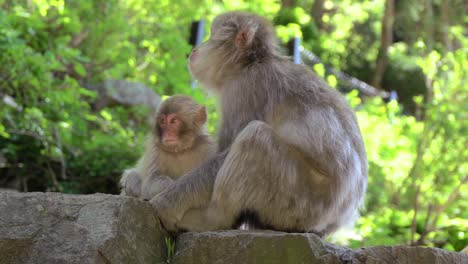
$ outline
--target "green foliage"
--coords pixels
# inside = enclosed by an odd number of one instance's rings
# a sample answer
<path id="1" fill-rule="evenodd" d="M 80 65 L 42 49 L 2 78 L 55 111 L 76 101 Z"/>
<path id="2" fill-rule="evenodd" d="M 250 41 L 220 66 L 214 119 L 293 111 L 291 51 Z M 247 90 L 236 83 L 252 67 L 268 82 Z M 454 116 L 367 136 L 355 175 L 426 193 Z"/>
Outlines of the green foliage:
<path id="1" fill-rule="evenodd" d="M 124 169 L 132 166 L 141 152 L 148 110 L 113 108 L 96 112 L 91 108 L 97 94 L 82 87 L 83 84 L 99 82 L 108 78 L 135 79 L 153 86 L 161 94 L 187 93 L 190 78 L 186 68 L 186 56 L 192 48 L 187 44 L 188 26 L 194 18 L 204 13 L 203 8 L 186 8 L 192 5 L 192 1 L 180 2 L 176 5 L 169 5 L 169 1 L 123 1 L 113 0 L 104 2 L 86 1 L 38 1 L 2 1 L 0 12 L 0 63 L 6 67 L 0 67 L 0 95 L 9 95 L 19 107 L 3 105 L 0 110 L 0 151 L 8 162 L 0 169 L 6 177 L 2 179 L 3 184 L 14 181 L 22 190 L 37 191 L 46 189 L 72 193 L 117 192 L 116 180 Z M 199 101 L 205 101 L 205 96 L 197 89 L 191 93 Z M 208 109 L 214 111 L 214 103 L 211 99 Z M 209 127 L 212 132 L 215 128 L 213 121 Z M 139 124 L 136 128 L 130 121 L 135 121 Z"/>
<path id="2" fill-rule="evenodd" d="M 383 86 L 388 88 L 388 90 L 393 90 L 397 92 L 400 98 L 400 103 L 402 104 L 405 113 L 415 113 L 417 106 L 413 99 L 414 96 L 424 96 L 427 91 L 425 77 L 421 68 L 417 62 L 419 56 L 411 55 L 407 45 L 403 43 L 397 43 L 389 48 L 389 62 L 382 83 Z M 405 87 L 410 87 L 413 89 L 408 89 Z"/>
<path id="3" fill-rule="evenodd" d="M 305 41 L 312 40 L 318 38 L 318 31 L 310 16 L 306 13 L 304 9 L 300 7 L 296 7 L 291 9 L 287 8 L 281 9 L 277 14 L 273 21 L 276 26 L 277 24 L 277 32 L 279 36 L 283 42 L 287 42 L 291 38 L 297 37 L 301 37 Z"/>
<path id="4" fill-rule="evenodd" d="M 460 50 L 453 53 L 448 53 L 443 57 L 434 51 L 425 58 L 420 58 L 416 62 L 420 64 L 432 89 L 428 100 L 424 103 L 422 99 L 417 100 L 424 113 L 422 121 L 418 121 L 412 116 L 401 115 L 399 106 L 394 102 L 385 105 L 378 99 L 371 100 L 362 105 L 357 113 L 366 144 L 369 162 L 369 185 L 365 209 L 358 225 L 360 231 L 358 236 L 354 235 L 351 245 L 356 247 L 361 246 L 404 243 L 442 247 L 451 250 L 461 250 L 468 242 L 466 230 L 468 230 L 468 196 L 468 177 L 466 163 L 468 156 L 466 137 L 461 136 L 467 133 L 468 127 L 465 114 L 468 88 L 465 69 L 467 62 L 466 50 Z M 356 104 L 358 100 L 351 93 L 349 97 L 352 104 Z"/>
<path id="5" fill-rule="evenodd" d="M 169 237 L 167 237 L 165 238 L 166 252 L 166 263 L 171 263 L 173 256 L 174 258 L 175 250 L 175 245 L 176 241 Z"/>
<path id="6" fill-rule="evenodd" d="M 322 21 L 314 21 L 310 11 L 313 0 L 295 1 L 293 6 L 284 7 L 276 0 L 233 1 L 189 0 L 170 1 L 130 0 L 87 1 L 0 0 L 0 186 L 11 186 L 26 191 L 59 191 L 69 193 L 118 192 L 117 181 L 124 169 L 133 166 L 141 153 L 151 111 L 143 106 L 111 106 L 99 110 L 94 106 L 99 95 L 83 87 L 110 79 L 127 79 L 146 84 L 163 97 L 177 93 L 187 94 L 206 105 L 209 113 L 209 132 L 216 133 L 219 116 L 214 98 L 208 96 L 198 87 L 190 88 L 190 78 L 186 65 L 191 46 L 187 43 L 190 23 L 201 18 L 206 19 L 207 37 L 211 20 L 218 14 L 227 10 L 240 9 L 255 12 L 273 21 L 281 41 L 286 43 L 291 37 L 302 36 L 304 47 L 315 52 L 326 65 L 331 65 L 365 81 L 372 79 L 379 46 L 384 1 L 325 1 Z M 348 101 L 355 109 L 365 141 L 369 160 L 369 184 L 365 208 L 353 234 L 335 238 L 354 247 L 387 244 L 406 244 L 435 246 L 458 251 L 468 243 L 468 209 L 466 133 L 467 89 L 467 42 L 463 32 L 462 0 L 455 0 L 451 12 L 453 18 L 445 25 L 441 13 L 431 18 L 421 1 L 399 1 L 395 34 L 403 40 L 392 44 L 388 52 L 389 60 L 382 84 L 386 90 L 398 90 L 400 105 L 395 101 L 386 104 L 379 98 L 364 98 L 355 91 L 347 94 Z M 317 64 L 312 68 L 333 87 L 341 90 L 340 79 L 327 73 L 323 64 Z M 442 11 L 444 1 L 434 1 L 431 6 Z M 168 241 L 168 255 L 173 254 L 173 243 Z"/>

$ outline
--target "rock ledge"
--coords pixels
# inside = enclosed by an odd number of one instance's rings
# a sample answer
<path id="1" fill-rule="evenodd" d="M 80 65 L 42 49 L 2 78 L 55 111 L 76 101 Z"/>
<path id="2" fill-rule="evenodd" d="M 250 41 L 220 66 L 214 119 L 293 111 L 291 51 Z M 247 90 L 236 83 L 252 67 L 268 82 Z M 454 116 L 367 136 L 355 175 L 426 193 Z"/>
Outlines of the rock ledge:
<path id="1" fill-rule="evenodd" d="M 165 258 L 164 240 L 167 235 L 161 228 L 157 216 L 149 204 L 133 198 L 101 194 L 89 195 L 68 195 L 57 193 L 26 193 L 0 192 L 0 263 L 147 263 L 153 263 L 164 262 Z"/>
<path id="2" fill-rule="evenodd" d="M 339 264 L 343 263 L 356 264 L 364 263 L 368 264 L 375 263 L 395 264 L 399 263 L 410 264 L 468 264 L 468 254 L 457 253 L 435 248 L 400 246 L 381 246 L 365 248 L 354 250 L 324 242 L 314 234 L 299 234 L 263 231 L 259 232 L 231 230 L 230 231 L 195 233 L 187 233 L 178 237 L 176 247 L 176 253 L 171 263 L 183 264 L 210 263 L 228 264 L 241 263 L 245 264 L 264 263 L 286 263 L 329 264 L 334 263 Z"/>
<path id="3" fill-rule="evenodd" d="M 399 246 L 380 246 L 353 250 L 324 242 L 313 234 L 297 234 L 266 231 L 247 231 L 231 230 L 227 231 L 181 234 L 176 241 L 176 251 L 171 260 L 167 262 L 165 239 L 169 236 L 161 227 L 157 216 L 149 203 L 126 197 L 101 194 L 87 195 L 68 195 L 57 193 L 20 193 L 0 191 L 0 264 L 19 263 L 23 264 L 36 263 L 113 263 L 117 264 L 135 263 L 142 264 L 151 263 L 192 264 L 269 263 L 273 264 L 302 263 L 312 264 L 317 263 L 364 263 L 459 264 L 468 264 L 468 255 L 434 248 Z"/>

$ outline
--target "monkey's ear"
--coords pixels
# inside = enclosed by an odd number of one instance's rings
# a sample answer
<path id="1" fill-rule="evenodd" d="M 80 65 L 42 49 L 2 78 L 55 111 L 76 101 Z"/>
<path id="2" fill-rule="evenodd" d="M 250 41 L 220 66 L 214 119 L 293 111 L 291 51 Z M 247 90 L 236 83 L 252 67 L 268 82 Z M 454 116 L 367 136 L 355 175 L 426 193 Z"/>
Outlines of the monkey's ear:
<path id="1" fill-rule="evenodd" d="M 200 124 L 204 124 L 207 120 L 207 115 L 205 106 L 202 106 L 198 112 L 197 115 L 197 120 Z"/>
<path id="2" fill-rule="evenodd" d="M 242 49 L 250 47 L 252 43 L 256 32 L 256 28 L 252 27 L 247 28 L 241 29 L 240 29 L 236 36 L 235 41 L 236 47 L 240 49 Z"/>

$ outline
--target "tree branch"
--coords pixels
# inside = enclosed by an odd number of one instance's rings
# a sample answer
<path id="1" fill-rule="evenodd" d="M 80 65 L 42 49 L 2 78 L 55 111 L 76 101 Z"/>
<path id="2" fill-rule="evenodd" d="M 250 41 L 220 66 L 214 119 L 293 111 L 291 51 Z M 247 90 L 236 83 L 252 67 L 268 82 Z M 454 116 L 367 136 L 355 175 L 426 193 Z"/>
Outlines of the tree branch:
<path id="1" fill-rule="evenodd" d="M 431 231 L 435 229 L 435 226 L 437 221 L 441 215 L 451 204 L 458 196 L 463 185 L 467 183 L 468 181 L 468 177 L 466 174 L 464 177 L 457 186 L 450 194 L 446 201 L 440 206 L 438 206 L 435 214 L 429 226 L 428 230 Z"/>
<path id="2" fill-rule="evenodd" d="M 377 58 L 375 74 L 373 79 L 371 82 L 372 86 L 380 88 L 384 73 L 388 62 L 387 51 L 392 42 L 392 34 L 394 21 L 395 11 L 394 4 L 394 0 L 386 0 L 385 5 L 385 9 L 384 14 L 382 20 L 381 35 L 380 46 Z"/>
<path id="3" fill-rule="evenodd" d="M 416 190 L 416 192 L 414 202 L 414 212 L 412 220 L 411 229 L 411 242 L 410 240 L 411 245 L 415 242 L 414 237 L 415 237 L 417 221 L 417 216 L 419 209 L 419 202 L 420 186 L 418 186 Z"/>

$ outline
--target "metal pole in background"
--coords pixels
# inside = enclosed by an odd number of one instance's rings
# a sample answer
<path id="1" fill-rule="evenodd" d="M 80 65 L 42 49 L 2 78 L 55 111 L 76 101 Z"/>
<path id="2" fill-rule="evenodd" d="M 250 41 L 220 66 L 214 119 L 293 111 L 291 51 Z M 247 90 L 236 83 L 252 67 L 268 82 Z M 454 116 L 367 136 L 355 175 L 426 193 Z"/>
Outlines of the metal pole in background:
<path id="1" fill-rule="evenodd" d="M 303 57 L 306 65 L 312 66 L 318 63 L 320 63 L 324 65 L 327 73 L 330 73 L 336 76 L 337 79 L 341 81 L 343 85 L 347 86 L 351 89 L 356 89 L 366 96 L 377 96 L 383 98 L 381 99 L 386 99 L 390 97 L 390 93 L 376 88 L 356 78 L 345 73 L 335 69 L 329 65 L 323 63 L 320 58 L 310 51 L 303 48 L 301 48 L 301 54 Z M 392 99 L 397 99 L 396 91 L 394 93 Z"/>
<path id="2" fill-rule="evenodd" d="M 201 19 L 202 20 L 192 22 L 190 34 L 189 42 L 192 46 L 192 48 L 194 48 L 201 44 L 203 40 L 205 20 Z M 194 89 L 196 85 L 196 81 L 192 79 L 190 85 L 192 89 Z"/>
<path id="3" fill-rule="evenodd" d="M 287 43 L 288 49 L 288 55 L 292 57 L 295 64 L 300 64 L 302 63 L 300 50 L 301 40 L 299 37 L 296 37 L 292 39 Z"/>
<path id="4" fill-rule="evenodd" d="M 190 34 L 189 42 L 192 46 L 194 48 L 203 42 L 205 20 L 204 19 L 200 19 L 202 20 L 192 22 Z"/>

